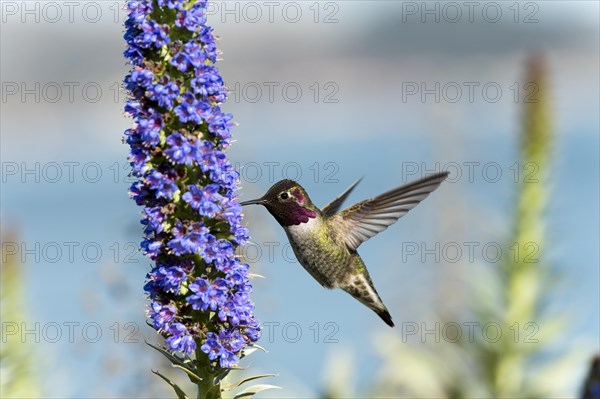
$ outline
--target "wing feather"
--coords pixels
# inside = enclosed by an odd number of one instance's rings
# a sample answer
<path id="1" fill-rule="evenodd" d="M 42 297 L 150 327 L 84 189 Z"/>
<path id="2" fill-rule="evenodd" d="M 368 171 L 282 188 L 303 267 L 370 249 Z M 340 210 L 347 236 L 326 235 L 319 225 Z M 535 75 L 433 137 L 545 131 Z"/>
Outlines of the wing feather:
<path id="1" fill-rule="evenodd" d="M 321 211 L 324 217 L 328 217 L 332 216 L 337 213 L 339 209 L 345 200 L 357 185 L 361 182 L 362 178 L 360 178 L 354 183 L 345 191 L 339 196 L 323 207 Z"/>
<path id="2" fill-rule="evenodd" d="M 449 174 L 445 172 L 420 179 L 391 190 L 376 197 L 362 201 L 345 209 L 338 214 L 332 216 L 330 222 L 338 228 L 334 229 L 343 233 L 341 238 L 350 250 L 355 250 L 364 242 L 390 226 L 407 213 L 435 190 Z M 357 183 L 355 183 L 347 192 L 351 191 Z M 345 193 L 337 199 L 344 197 Z M 341 201 L 336 206 L 341 205 Z"/>

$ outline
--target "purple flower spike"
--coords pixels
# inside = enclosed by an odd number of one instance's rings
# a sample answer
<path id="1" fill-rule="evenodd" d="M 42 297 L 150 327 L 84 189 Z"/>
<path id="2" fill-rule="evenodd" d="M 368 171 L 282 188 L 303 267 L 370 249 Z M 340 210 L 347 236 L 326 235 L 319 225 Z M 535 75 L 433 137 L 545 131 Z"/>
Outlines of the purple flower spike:
<path id="1" fill-rule="evenodd" d="M 150 300 L 148 314 L 152 326 L 164 337 L 168 350 L 197 356 L 206 356 L 215 370 L 235 367 L 245 347 L 258 340 L 260 333 L 259 323 L 253 316 L 254 307 L 249 295 L 252 289 L 247 265 L 241 264 L 235 253 L 236 246 L 245 244 L 248 238 L 236 194 L 240 176 L 228 160 L 225 151 L 231 143 L 232 116 L 220 110 L 227 94 L 224 82 L 215 66 L 218 52 L 212 30 L 206 23 L 207 0 L 130 0 L 127 6 L 129 13 L 125 25 L 126 56 L 132 68 L 123 81 L 130 96 L 125 106 L 125 113 L 133 119 L 133 126 L 125 132 L 125 140 L 130 147 L 129 159 L 136 182 L 130 187 L 130 194 L 137 204 L 143 207 L 142 220 L 145 235 L 140 248 L 156 264 L 148 274 L 144 289 Z"/>

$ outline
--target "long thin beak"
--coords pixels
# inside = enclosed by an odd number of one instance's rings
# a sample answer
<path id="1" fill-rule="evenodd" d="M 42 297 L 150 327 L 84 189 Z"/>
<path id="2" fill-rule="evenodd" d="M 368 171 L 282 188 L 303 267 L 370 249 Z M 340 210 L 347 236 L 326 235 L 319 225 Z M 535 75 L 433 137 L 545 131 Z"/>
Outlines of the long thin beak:
<path id="1" fill-rule="evenodd" d="M 260 199 L 251 200 L 243 202 L 240 203 L 241 206 L 257 204 L 258 205 L 263 205 L 265 201 L 263 198 L 258 198 Z"/>

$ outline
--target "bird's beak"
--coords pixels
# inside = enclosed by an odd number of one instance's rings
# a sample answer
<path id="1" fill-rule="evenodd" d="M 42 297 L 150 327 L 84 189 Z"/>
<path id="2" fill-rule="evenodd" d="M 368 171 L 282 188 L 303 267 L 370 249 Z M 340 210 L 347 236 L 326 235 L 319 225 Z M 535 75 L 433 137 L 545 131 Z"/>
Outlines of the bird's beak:
<path id="1" fill-rule="evenodd" d="M 265 201 L 266 202 L 263 198 L 259 198 L 254 200 L 246 201 L 240 203 L 241 206 L 257 204 L 255 205 L 264 205 Z"/>

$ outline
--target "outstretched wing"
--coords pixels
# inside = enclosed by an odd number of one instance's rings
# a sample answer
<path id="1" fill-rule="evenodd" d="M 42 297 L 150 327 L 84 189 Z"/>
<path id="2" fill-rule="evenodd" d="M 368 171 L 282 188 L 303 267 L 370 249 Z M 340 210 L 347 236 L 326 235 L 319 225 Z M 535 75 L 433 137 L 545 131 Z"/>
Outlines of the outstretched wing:
<path id="1" fill-rule="evenodd" d="M 338 197 L 326 205 L 321 211 L 324 217 L 328 217 L 332 216 L 337 213 L 337 212 L 345 200 L 357 185 L 357 184 L 361 182 L 362 178 L 360 178 Z"/>
<path id="2" fill-rule="evenodd" d="M 352 250 L 356 250 L 361 244 L 385 229 L 394 223 L 423 200 L 440 185 L 443 180 L 448 176 L 448 172 L 443 172 L 411 182 L 370 199 L 360 202 L 345 209 L 331 218 L 330 223 L 335 226 L 335 230 L 342 232 L 340 239 Z"/>

